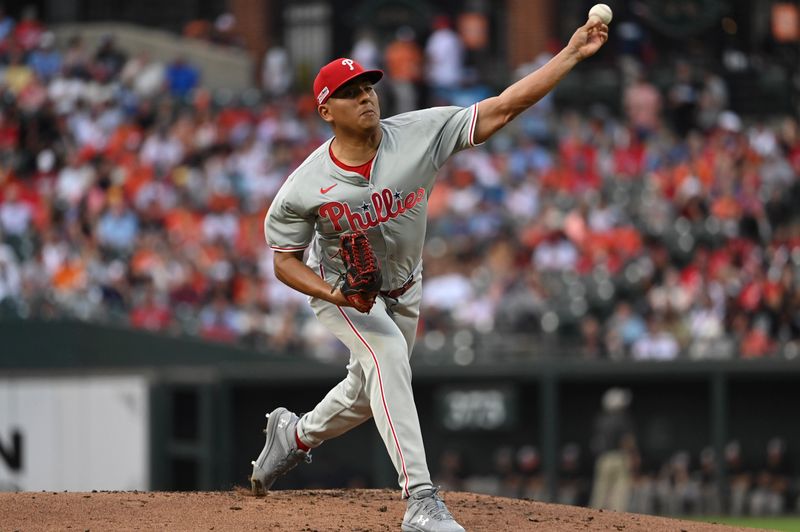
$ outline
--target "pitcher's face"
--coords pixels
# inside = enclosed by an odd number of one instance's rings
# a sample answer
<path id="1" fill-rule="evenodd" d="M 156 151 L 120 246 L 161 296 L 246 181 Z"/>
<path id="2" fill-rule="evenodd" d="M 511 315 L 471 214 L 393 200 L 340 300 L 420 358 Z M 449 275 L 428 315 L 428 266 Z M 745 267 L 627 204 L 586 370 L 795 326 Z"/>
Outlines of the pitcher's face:
<path id="1" fill-rule="evenodd" d="M 371 82 L 367 80 L 357 78 L 336 90 L 330 97 L 327 102 L 319 107 L 319 111 L 322 118 L 329 122 L 333 122 L 339 127 L 358 130 L 369 130 L 377 127 L 380 120 L 380 107 L 377 95 Z"/>

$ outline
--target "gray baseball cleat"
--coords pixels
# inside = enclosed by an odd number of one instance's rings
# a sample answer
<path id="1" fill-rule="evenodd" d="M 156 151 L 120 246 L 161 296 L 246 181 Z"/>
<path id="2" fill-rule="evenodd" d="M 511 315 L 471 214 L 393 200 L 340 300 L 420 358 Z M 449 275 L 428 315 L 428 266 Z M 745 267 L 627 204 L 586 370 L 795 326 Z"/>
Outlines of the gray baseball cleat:
<path id="1" fill-rule="evenodd" d="M 253 495 L 264 495 L 271 487 L 277 478 L 283 475 L 303 461 L 311 463 L 311 456 L 309 452 L 298 449 L 295 437 L 295 432 L 299 417 L 285 408 L 278 408 L 266 415 L 268 421 L 264 432 L 266 436 L 266 443 L 257 460 L 251 462 L 254 467 L 250 478 Z"/>
<path id="2" fill-rule="evenodd" d="M 407 509 L 400 529 L 404 532 L 465 532 L 464 528 L 456 522 L 448 510 L 444 502 L 438 494 L 439 488 L 431 488 L 417 492 L 409 497 Z"/>

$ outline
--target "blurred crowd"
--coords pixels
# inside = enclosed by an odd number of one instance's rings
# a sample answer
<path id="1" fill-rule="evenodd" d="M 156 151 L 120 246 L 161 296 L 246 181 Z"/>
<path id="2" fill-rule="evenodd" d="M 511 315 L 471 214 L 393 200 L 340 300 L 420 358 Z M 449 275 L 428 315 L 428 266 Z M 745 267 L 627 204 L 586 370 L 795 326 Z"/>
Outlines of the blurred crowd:
<path id="1" fill-rule="evenodd" d="M 722 456 L 718 457 L 712 445 L 693 452 L 678 450 L 668 454 L 643 451 L 638 442 L 637 429 L 630 408 L 632 394 L 629 389 L 614 387 L 605 391 L 601 400 L 601 409 L 591 422 L 591 434 L 585 447 L 576 442 L 565 443 L 558 451 L 552 487 L 543 468 L 543 459 L 536 445 L 528 443 L 516 446 L 506 441 L 491 452 L 491 460 L 486 459 L 486 453 L 452 444 L 440 456 L 433 480 L 449 489 L 490 494 L 506 497 L 522 498 L 624 512 L 678 516 L 696 515 L 773 516 L 800 511 L 800 477 L 794 467 L 786 439 L 777 436 L 754 443 L 760 447 L 745 450 L 738 440 L 730 440 L 722 449 Z"/>
<path id="2" fill-rule="evenodd" d="M 796 116 L 743 117 L 730 110 L 726 82 L 712 71 L 679 60 L 666 91 L 652 83 L 634 60 L 617 65 L 625 82 L 619 113 L 599 105 L 580 111 L 556 106 L 553 96 L 547 97 L 483 147 L 460 153 L 441 171 L 431 198 L 419 347 L 422 358 L 468 364 L 486 352 L 519 352 L 522 356 L 562 353 L 600 359 L 668 360 L 677 358 L 794 357 L 800 352 L 800 219 L 794 206 L 800 204 L 800 127 Z M 286 176 L 329 135 L 305 86 L 293 93 L 291 80 L 270 77 L 257 95 L 221 96 L 202 89 L 202 70 L 179 57 L 169 62 L 120 49 L 111 35 L 90 49 L 78 35 L 61 45 L 31 11 L 16 21 L 0 12 L 0 317 L 70 317 L 239 344 L 262 350 L 303 352 L 325 360 L 343 349 L 317 324 L 303 297 L 276 281 L 262 231 L 263 215 Z M 385 100 L 384 116 L 430 103 L 468 103 L 475 78 L 469 65 L 470 46 L 446 18 L 439 18 L 423 46 L 411 28 L 402 28 L 385 48 L 362 35 L 352 53 L 367 66 L 386 67 L 387 77 L 378 87 Z M 274 48 L 265 57 L 264 71 L 287 60 L 285 52 Z M 515 74 L 523 75 L 549 58 L 545 54 Z"/>
<path id="3" fill-rule="evenodd" d="M 663 461 L 646 460 L 639 456 L 634 460 L 632 482 L 626 490 L 624 504 L 619 510 L 642 514 L 678 516 L 697 515 L 773 516 L 800 510 L 800 481 L 790 461 L 786 440 L 776 437 L 764 442 L 764 447 L 749 460 L 745 458 L 741 445 L 736 439 L 725 446 L 722 464 L 725 473 L 724 480 L 720 481 L 714 449 L 708 446 L 695 455 L 683 450 L 676 452 Z M 448 450 L 440 456 L 434 481 L 445 489 L 489 494 L 506 497 L 531 499 L 570 505 L 590 506 L 593 486 L 592 455 L 576 443 L 567 443 L 560 449 L 555 496 L 550 497 L 539 451 L 535 445 L 527 444 L 517 447 L 505 445 L 495 449 L 489 469 L 480 469 L 461 453 L 455 450 Z"/>

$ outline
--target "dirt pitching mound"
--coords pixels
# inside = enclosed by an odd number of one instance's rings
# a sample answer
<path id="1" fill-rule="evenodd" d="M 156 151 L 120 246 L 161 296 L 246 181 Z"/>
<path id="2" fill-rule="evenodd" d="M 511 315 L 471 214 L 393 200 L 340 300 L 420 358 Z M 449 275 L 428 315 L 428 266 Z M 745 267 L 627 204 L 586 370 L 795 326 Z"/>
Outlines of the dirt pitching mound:
<path id="1" fill-rule="evenodd" d="M 259 530 L 297 532 L 358 531 L 399 531 L 405 507 L 395 490 L 313 490 L 269 492 L 266 497 L 255 497 L 241 489 L 228 492 L 94 492 L 90 493 L 44 492 L 0 493 L 0 530 L 7 531 L 67 530 L 72 531 L 144 530 L 229 531 Z M 634 514 L 627 514 L 458 492 L 442 494 L 451 511 L 469 532 L 568 531 L 661 532 L 703 532 L 738 530 L 732 527 Z"/>

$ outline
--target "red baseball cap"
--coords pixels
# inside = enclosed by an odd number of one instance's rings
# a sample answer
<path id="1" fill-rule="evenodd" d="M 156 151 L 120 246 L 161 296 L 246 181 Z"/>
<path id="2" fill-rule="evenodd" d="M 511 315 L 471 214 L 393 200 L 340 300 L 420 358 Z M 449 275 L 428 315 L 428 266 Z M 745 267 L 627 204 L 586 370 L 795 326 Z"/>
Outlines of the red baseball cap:
<path id="1" fill-rule="evenodd" d="M 315 97 L 318 105 L 323 105 L 334 92 L 340 87 L 346 83 L 357 77 L 363 76 L 373 83 L 375 83 L 381 79 L 384 74 L 382 70 L 365 70 L 359 63 L 352 59 L 346 58 L 337 58 L 321 68 L 314 81 L 313 88 Z"/>

